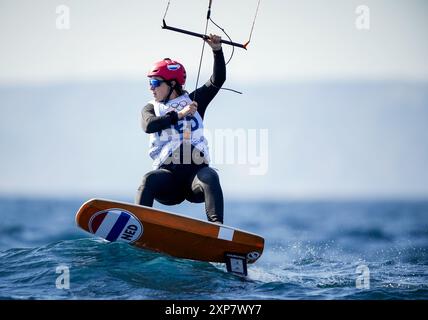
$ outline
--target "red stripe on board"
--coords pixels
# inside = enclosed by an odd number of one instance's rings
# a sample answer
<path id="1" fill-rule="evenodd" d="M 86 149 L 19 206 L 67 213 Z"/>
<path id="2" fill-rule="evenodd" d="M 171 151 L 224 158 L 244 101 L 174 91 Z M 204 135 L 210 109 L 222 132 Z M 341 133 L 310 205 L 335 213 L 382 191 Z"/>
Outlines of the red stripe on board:
<path id="1" fill-rule="evenodd" d="M 94 234 L 95 233 L 96 233 L 99 227 L 104 219 L 106 215 L 106 212 L 99 214 L 93 219 L 91 224 L 91 228 Z"/>

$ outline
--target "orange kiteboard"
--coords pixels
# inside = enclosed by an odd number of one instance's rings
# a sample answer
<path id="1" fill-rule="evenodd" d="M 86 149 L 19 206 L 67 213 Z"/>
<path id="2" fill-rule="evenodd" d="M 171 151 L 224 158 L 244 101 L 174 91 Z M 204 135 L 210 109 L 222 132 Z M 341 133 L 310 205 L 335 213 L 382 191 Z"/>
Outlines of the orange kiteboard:
<path id="1" fill-rule="evenodd" d="M 138 247 L 164 253 L 176 257 L 204 261 L 227 263 L 228 272 L 243 275 L 247 275 L 247 263 L 254 263 L 262 254 L 264 247 L 264 240 L 261 236 L 234 228 L 176 214 L 149 207 L 132 204 L 101 199 L 91 199 L 83 204 L 76 215 L 76 221 L 79 227 L 93 234 L 109 241 L 123 241 Z"/>

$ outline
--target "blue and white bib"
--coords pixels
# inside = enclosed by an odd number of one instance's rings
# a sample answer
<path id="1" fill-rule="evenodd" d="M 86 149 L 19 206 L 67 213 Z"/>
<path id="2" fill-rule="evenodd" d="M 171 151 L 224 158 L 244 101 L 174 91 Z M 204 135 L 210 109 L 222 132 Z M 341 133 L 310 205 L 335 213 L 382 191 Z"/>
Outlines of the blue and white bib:
<path id="1" fill-rule="evenodd" d="M 176 149 L 179 148 L 182 143 L 189 143 L 192 145 L 204 154 L 206 161 L 209 161 L 208 143 L 203 134 L 203 119 L 197 111 L 193 116 L 188 116 L 178 121 L 175 125 L 171 125 L 171 127 L 155 133 L 150 133 L 150 145 L 149 154 L 153 161 L 153 168 L 158 169 L 165 160 L 169 158 Z M 154 105 L 154 109 L 156 116 L 162 116 L 171 111 L 179 112 L 180 111 L 192 102 L 187 93 L 174 99 L 169 101 L 165 104 L 152 100 L 149 103 Z"/>

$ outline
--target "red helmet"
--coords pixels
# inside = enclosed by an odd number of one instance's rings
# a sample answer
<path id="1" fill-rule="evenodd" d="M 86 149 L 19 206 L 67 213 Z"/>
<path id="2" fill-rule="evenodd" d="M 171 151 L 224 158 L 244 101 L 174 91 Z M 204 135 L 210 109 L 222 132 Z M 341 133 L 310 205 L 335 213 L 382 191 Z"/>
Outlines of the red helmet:
<path id="1" fill-rule="evenodd" d="M 149 72 L 147 77 L 157 76 L 162 78 L 167 81 L 176 80 L 180 85 L 184 85 L 186 80 L 186 71 L 183 65 L 176 61 L 167 58 L 155 63 Z"/>

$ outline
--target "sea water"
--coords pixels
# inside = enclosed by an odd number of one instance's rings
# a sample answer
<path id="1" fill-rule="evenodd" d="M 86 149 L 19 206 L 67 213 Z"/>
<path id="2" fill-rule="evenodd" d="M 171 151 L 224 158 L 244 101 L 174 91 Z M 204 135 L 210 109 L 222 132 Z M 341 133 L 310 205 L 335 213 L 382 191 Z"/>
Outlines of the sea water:
<path id="1" fill-rule="evenodd" d="M 75 214 L 85 199 L 36 199 L 13 197 L 2 197 L 0 203 L 0 299 L 428 299 L 428 201 L 326 201 L 241 201 L 225 200 L 225 224 L 262 235 L 265 239 L 265 249 L 261 258 L 249 267 L 247 278 L 241 278 L 227 273 L 224 264 L 201 262 L 176 258 L 136 248 L 124 243 L 110 243 L 85 232 L 77 227 L 74 220 Z M 158 207 L 205 220 L 203 206 L 186 203 L 178 207 Z"/>

